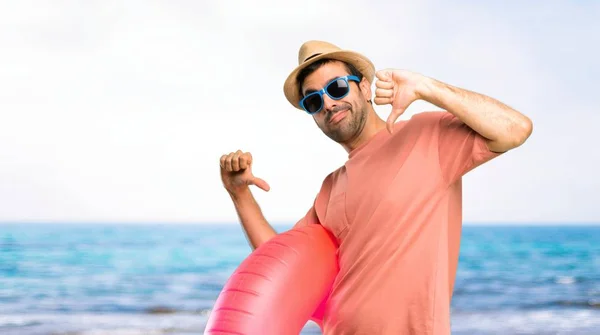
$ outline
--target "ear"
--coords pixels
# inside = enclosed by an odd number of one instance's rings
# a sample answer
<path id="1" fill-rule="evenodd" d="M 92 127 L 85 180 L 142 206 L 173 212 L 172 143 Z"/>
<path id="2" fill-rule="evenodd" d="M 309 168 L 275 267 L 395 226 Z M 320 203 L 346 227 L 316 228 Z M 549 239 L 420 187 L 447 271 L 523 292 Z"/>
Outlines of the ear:
<path id="1" fill-rule="evenodd" d="M 362 94 L 366 101 L 367 100 L 371 100 L 372 96 L 372 94 L 371 85 L 367 79 L 363 77 L 360 83 L 359 84 L 360 89 Z"/>

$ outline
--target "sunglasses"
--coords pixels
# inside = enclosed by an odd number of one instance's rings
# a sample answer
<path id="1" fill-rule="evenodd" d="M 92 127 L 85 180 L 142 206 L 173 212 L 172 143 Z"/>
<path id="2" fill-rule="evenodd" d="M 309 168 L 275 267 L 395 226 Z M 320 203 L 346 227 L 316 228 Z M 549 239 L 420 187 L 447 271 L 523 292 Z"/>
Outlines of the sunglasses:
<path id="1" fill-rule="evenodd" d="M 353 81 L 360 82 L 359 77 L 352 75 L 337 78 L 328 83 L 323 89 L 306 95 L 299 103 L 302 108 L 309 114 L 314 114 L 319 112 L 323 107 L 324 102 L 323 98 L 323 94 L 325 94 L 335 101 L 344 98 L 350 91 L 349 80 Z"/>

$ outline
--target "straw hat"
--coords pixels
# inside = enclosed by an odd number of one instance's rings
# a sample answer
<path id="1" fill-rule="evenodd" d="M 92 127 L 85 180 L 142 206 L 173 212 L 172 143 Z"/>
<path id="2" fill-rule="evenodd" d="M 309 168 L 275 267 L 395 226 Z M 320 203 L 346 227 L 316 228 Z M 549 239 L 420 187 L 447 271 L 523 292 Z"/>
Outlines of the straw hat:
<path id="1" fill-rule="evenodd" d="M 284 84 L 284 93 L 288 101 L 297 108 L 302 109 L 298 103 L 302 98 L 299 93 L 299 88 L 296 81 L 298 73 L 311 64 L 321 59 L 326 58 L 333 59 L 349 63 L 356 67 L 371 84 L 375 73 L 375 68 L 373 63 L 368 58 L 361 54 L 350 50 L 343 50 L 337 46 L 327 42 L 312 40 L 302 44 L 299 50 L 298 57 L 298 65 L 288 76 Z"/>

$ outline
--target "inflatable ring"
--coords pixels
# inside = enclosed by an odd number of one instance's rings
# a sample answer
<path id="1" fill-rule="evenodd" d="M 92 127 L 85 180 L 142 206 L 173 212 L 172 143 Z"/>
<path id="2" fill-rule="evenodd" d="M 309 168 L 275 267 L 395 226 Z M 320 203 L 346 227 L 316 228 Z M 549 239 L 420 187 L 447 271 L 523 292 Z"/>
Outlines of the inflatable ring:
<path id="1" fill-rule="evenodd" d="M 298 335 L 310 319 L 322 327 L 324 306 L 339 268 L 336 255 L 337 247 L 334 237 L 319 224 L 307 224 L 277 235 L 254 250 L 237 268 L 224 285 L 213 307 L 205 328 L 204 335 L 288 335 Z"/>

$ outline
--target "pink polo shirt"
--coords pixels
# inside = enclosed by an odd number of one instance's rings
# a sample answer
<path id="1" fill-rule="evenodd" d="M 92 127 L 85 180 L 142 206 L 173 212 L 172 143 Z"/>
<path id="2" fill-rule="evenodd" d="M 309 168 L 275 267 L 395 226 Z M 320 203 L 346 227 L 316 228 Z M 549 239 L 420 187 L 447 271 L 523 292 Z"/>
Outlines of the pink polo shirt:
<path id="1" fill-rule="evenodd" d="M 396 122 L 393 135 L 383 129 L 366 143 L 352 151 L 346 163 L 326 177 L 313 205 L 305 217 L 296 224 L 320 223 L 338 238 L 340 270 L 325 310 L 323 326 L 325 335 L 450 334 L 450 304 L 458 261 L 462 219 L 461 177 L 470 170 L 500 154 L 489 151 L 482 137 L 448 112 L 422 112 L 408 120 Z"/>

